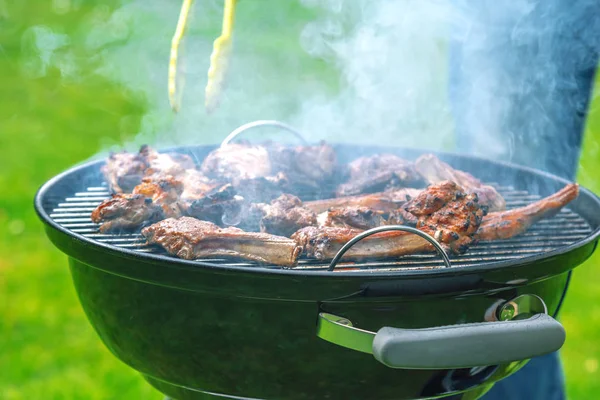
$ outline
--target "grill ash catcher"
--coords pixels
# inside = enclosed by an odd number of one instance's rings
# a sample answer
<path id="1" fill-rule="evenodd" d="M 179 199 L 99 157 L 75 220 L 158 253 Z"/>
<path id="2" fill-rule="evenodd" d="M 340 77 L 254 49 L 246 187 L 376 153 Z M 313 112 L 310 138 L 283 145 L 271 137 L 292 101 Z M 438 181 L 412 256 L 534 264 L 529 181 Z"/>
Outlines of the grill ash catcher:
<path id="1" fill-rule="evenodd" d="M 480 243 L 459 256 L 449 257 L 435 239 L 421 231 L 401 225 L 378 227 L 362 233 L 347 243 L 330 262 L 301 258 L 296 268 L 286 269 L 273 265 L 215 257 L 191 261 L 176 258 L 146 244 L 140 234 L 103 234 L 90 219 L 90 212 L 110 194 L 100 170 L 104 161 L 94 161 L 69 169 L 45 183 L 36 194 L 35 208 L 52 243 L 67 255 L 73 282 L 85 314 L 107 348 L 120 360 L 141 373 L 150 384 L 172 399 L 244 398 L 257 399 L 330 399 L 369 398 L 397 400 L 431 398 L 477 399 L 495 383 L 520 369 L 531 358 L 561 349 L 566 333 L 557 318 L 572 270 L 593 254 L 600 234 L 600 198 L 582 187 L 577 198 L 554 217 L 538 222 L 516 238 Z M 504 196 L 508 208 L 518 207 L 553 193 L 570 182 L 538 170 L 459 154 L 437 152 L 439 159 L 494 186 Z M 418 254 L 392 259 L 344 262 L 344 253 L 361 239 L 386 230 L 404 230 L 421 236 L 436 248 L 437 254 Z M 388 153 L 412 160 L 422 154 L 422 150 L 385 146 L 362 146 L 332 143 L 341 162 L 378 153 Z M 304 140 L 296 129 L 277 121 L 257 121 L 238 128 L 224 140 L 223 146 L 248 129 L 272 125 Z M 169 148 L 202 160 L 216 145 Z"/>

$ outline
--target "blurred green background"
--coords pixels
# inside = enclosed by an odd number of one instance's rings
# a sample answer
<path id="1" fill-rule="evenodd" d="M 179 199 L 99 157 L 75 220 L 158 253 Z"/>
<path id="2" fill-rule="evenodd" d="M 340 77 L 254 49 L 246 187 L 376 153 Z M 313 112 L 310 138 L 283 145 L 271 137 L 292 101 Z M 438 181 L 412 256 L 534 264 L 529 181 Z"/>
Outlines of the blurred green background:
<path id="1" fill-rule="evenodd" d="M 46 1 L 0 0 L 0 202 L 0 399 L 158 399 L 163 398 L 133 371 L 115 359 L 102 345 L 83 314 L 71 284 L 65 257 L 49 243 L 33 210 L 32 199 L 38 187 L 54 175 L 101 152 L 126 144 L 130 146 L 161 137 L 172 128 L 198 130 L 197 142 L 216 142 L 240 123 L 261 118 L 284 118 L 299 107 L 297 100 L 280 95 L 277 105 L 267 115 L 247 104 L 232 118 L 226 113 L 233 106 L 225 104 L 224 111 L 203 119 L 176 119 L 168 109 L 165 80 L 170 38 L 178 13 L 178 2 L 166 1 L 169 5 L 164 12 L 158 12 L 157 2 L 147 2 L 148 7 L 114 1 L 50 0 Z M 266 4 L 246 1 L 240 4 L 237 25 L 246 27 L 236 54 L 252 53 L 254 62 L 241 79 L 257 79 L 253 90 L 302 91 L 336 91 L 335 69 L 323 61 L 309 57 L 302 51 L 298 39 L 304 25 L 314 17 L 313 11 L 293 1 Z M 561 316 L 569 336 L 562 352 L 567 378 L 569 399 L 593 399 L 600 390 L 600 286 L 596 279 L 600 255 L 598 251 L 595 257 L 577 269 Z M 189 43 L 188 75 L 199 82 L 186 93 L 188 100 L 202 87 L 212 40 L 219 31 L 218 2 L 212 2 L 195 20 L 191 33 L 199 44 Z M 587 128 L 579 176 L 580 183 L 599 193 L 600 100 L 595 97 Z M 141 44 L 132 51 L 122 45 L 136 40 Z"/>

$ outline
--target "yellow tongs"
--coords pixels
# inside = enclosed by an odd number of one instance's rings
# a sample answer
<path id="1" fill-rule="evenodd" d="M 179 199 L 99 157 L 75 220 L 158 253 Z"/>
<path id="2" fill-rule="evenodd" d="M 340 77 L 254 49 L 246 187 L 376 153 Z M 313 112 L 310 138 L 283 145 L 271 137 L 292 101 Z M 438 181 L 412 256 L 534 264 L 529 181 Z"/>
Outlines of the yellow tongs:
<path id="1" fill-rule="evenodd" d="M 235 7 L 238 0 L 225 0 L 221 36 L 216 39 L 213 44 L 213 51 L 210 58 L 210 66 L 208 72 L 208 78 L 205 90 L 205 109 L 210 113 L 218 106 L 225 76 L 227 72 L 232 44 L 232 35 L 234 19 Z M 172 40 L 170 57 L 168 86 L 169 100 L 173 111 L 177 112 L 179 109 L 179 102 L 176 97 L 177 91 L 177 61 L 179 45 L 184 34 L 193 0 L 183 0 L 178 22 L 175 33 Z"/>

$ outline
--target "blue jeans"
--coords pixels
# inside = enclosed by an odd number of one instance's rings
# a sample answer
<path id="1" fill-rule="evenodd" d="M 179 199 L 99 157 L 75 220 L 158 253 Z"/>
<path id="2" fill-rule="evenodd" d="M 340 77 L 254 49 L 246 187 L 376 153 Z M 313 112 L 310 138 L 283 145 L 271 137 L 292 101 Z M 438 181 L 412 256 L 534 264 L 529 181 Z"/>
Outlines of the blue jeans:
<path id="1" fill-rule="evenodd" d="M 585 122 L 600 49 L 600 0 L 511 0 L 506 2 L 486 0 L 452 0 L 457 8 L 456 24 L 451 31 L 450 52 L 450 97 L 455 120 L 458 151 L 525 165 L 544 170 L 571 180 L 576 176 Z M 515 400 L 557 400 L 565 398 L 564 380 L 559 355 L 556 353 L 534 359 L 512 376 L 499 382 L 484 396 L 484 400 L 506 399 Z"/>
<path id="2" fill-rule="evenodd" d="M 600 2 L 596 0 L 515 0 L 505 1 L 479 0 L 451 0 L 457 8 L 456 23 L 451 31 L 450 60 L 450 97 L 456 125 L 458 150 L 542 169 L 569 179 L 574 179 L 577 169 L 585 121 L 600 49 Z"/>

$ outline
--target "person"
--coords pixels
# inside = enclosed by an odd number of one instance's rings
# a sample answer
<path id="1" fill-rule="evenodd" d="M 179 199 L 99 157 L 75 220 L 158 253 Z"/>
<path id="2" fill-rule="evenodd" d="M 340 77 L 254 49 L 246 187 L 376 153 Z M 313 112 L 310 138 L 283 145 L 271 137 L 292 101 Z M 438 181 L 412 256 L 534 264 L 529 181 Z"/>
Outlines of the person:
<path id="1" fill-rule="evenodd" d="M 454 0 L 465 18 L 458 22 L 452 31 L 450 44 L 449 95 L 455 120 L 457 151 L 538 168 L 572 181 L 576 178 L 585 126 L 600 51 L 600 0 L 549 0 L 539 1 L 513 0 L 509 2 L 471 1 Z M 533 359 L 523 368 L 511 376 L 497 383 L 482 399 L 487 400 L 505 399 L 518 400 L 565 400 L 565 384 L 559 353 L 554 353 Z"/>

